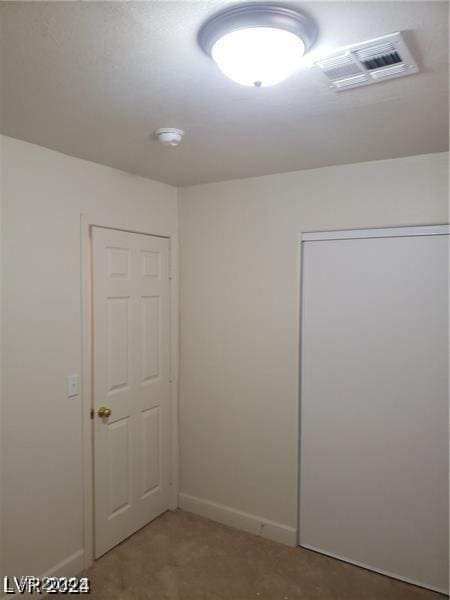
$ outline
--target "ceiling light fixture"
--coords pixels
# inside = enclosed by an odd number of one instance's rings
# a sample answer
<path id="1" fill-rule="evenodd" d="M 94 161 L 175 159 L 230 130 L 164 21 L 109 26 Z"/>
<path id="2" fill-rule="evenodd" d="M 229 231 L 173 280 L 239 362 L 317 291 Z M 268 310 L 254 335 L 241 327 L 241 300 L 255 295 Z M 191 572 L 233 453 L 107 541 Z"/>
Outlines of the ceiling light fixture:
<path id="1" fill-rule="evenodd" d="M 317 37 L 317 29 L 313 20 L 300 12 L 278 5 L 256 3 L 236 6 L 218 13 L 206 22 L 200 30 L 198 38 L 201 48 L 213 59 L 224 74 L 232 80 L 242 85 L 259 87 L 275 85 L 288 77 L 300 67 L 303 54 L 309 50 Z"/>

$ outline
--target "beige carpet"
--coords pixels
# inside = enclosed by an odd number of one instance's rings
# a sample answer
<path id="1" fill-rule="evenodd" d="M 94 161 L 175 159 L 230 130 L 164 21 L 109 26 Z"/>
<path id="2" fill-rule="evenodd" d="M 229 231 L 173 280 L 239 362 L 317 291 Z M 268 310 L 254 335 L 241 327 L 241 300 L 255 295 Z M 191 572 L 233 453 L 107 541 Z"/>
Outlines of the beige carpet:
<path id="1" fill-rule="evenodd" d="M 99 600 L 292 600 L 442 600 L 444 596 L 396 581 L 388 578 L 300 548 L 292 548 L 232 529 L 183 511 L 167 512 L 102 557 L 85 573 L 91 580 L 92 592 L 90 597 Z"/>

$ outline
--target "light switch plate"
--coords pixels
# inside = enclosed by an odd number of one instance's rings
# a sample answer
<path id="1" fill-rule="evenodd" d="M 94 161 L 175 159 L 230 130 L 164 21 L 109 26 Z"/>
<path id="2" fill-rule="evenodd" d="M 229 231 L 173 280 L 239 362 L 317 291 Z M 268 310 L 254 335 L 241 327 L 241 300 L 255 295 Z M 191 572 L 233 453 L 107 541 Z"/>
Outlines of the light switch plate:
<path id="1" fill-rule="evenodd" d="M 69 398 L 72 397 L 79 395 L 79 376 L 77 375 L 71 375 L 67 377 L 67 395 Z"/>

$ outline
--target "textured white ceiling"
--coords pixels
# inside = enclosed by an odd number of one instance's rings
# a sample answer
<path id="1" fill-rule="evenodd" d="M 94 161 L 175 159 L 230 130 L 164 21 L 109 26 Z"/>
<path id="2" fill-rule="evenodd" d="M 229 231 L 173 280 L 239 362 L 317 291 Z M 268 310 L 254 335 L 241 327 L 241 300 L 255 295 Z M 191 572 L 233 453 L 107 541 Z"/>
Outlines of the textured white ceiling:
<path id="1" fill-rule="evenodd" d="M 320 73 L 306 66 L 286 82 L 272 88 L 243 88 L 226 79 L 196 45 L 197 31 L 205 19 L 229 2 L 163 1 L 139 2 L 0 2 L 2 70 L 1 75 L 2 132 L 52 149 L 173 184 L 182 185 L 447 150 L 448 139 L 448 1 L 288 2 L 315 17 L 321 32 L 314 53 L 402 30 L 422 73 L 338 94 L 328 89 Z M 153 130 L 164 125 L 186 129 L 184 143 L 176 149 L 162 147 L 150 137 Z"/>

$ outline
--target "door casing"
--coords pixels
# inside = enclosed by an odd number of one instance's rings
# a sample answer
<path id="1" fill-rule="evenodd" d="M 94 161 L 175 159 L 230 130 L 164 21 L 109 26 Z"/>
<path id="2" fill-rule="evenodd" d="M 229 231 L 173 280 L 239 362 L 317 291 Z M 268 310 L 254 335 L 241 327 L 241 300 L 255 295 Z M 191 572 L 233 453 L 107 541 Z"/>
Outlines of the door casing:
<path id="1" fill-rule="evenodd" d="M 178 236 L 170 231 L 159 231 L 125 227 L 121 224 L 103 218 L 99 219 L 92 215 L 80 214 L 81 249 L 81 303 L 82 337 L 81 341 L 82 353 L 81 378 L 82 423 L 83 471 L 83 517 L 84 563 L 86 569 L 94 562 L 94 496 L 93 473 L 93 421 L 90 416 L 93 407 L 92 372 L 92 302 L 91 269 L 92 252 L 91 241 L 91 228 L 95 226 L 134 233 L 167 238 L 169 242 L 169 292 L 170 314 L 170 375 L 171 453 L 170 496 L 169 507 L 172 511 L 178 507 L 179 477 L 178 412 Z"/>
<path id="2" fill-rule="evenodd" d="M 297 546 L 309 548 L 300 544 L 300 532 L 301 528 L 300 513 L 300 493 L 301 475 L 300 471 L 301 445 L 301 393 L 302 385 L 301 376 L 302 354 L 302 333 L 301 329 L 303 301 L 302 297 L 303 287 L 303 258 L 303 242 L 308 241 L 331 240 L 369 238 L 427 236 L 442 235 L 450 236 L 450 222 L 426 225 L 414 225 L 348 229 L 303 231 L 298 233 L 298 273 L 298 333 L 299 337 L 298 372 L 298 432 L 299 430 L 297 449 L 298 462 L 297 471 Z M 336 559 L 365 568 L 378 573 L 392 577 L 392 574 L 336 555 L 328 554 Z M 431 587 L 394 574 L 395 579 L 447 595 L 447 590 Z M 315 550 L 326 555 L 324 551 Z"/>

